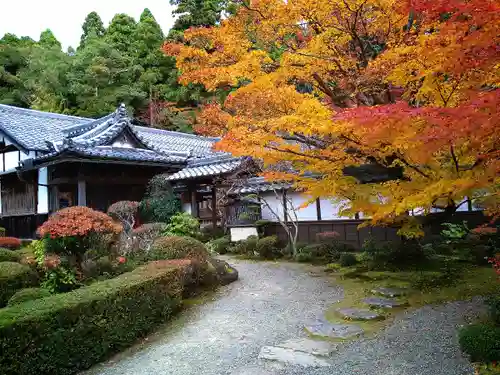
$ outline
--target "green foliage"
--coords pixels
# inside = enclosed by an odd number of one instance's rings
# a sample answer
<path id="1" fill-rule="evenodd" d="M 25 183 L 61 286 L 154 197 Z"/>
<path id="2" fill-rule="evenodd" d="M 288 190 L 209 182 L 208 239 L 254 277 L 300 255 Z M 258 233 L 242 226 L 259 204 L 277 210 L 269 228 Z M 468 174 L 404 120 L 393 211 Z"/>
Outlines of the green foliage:
<path id="1" fill-rule="evenodd" d="M 64 293 L 75 289 L 79 286 L 76 277 L 75 271 L 61 266 L 48 270 L 45 274 L 44 280 L 42 281 L 41 286 L 42 288 L 47 289 L 51 293 Z"/>
<path id="2" fill-rule="evenodd" d="M 0 237 L 5 237 L 6 233 L 6 229 L 2 227 L 0 227 Z"/>
<path id="3" fill-rule="evenodd" d="M 300 250 L 300 254 L 309 254 L 307 255 L 301 255 L 300 258 L 305 259 L 323 261 L 327 263 L 335 262 L 339 260 L 344 247 L 340 244 L 336 242 L 332 243 L 321 243 L 311 244 L 304 247 Z"/>
<path id="4" fill-rule="evenodd" d="M 459 340 L 462 350 L 470 356 L 471 361 L 476 362 L 491 362 L 500 360 L 500 327 L 486 324 L 473 324 L 475 325 L 470 325 L 462 329 L 459 334 Z"/>
<path id="5" fill-rule="evenodd" d="M 51 296 L 51 294 L 49 290 L 41 288 L 35 288 L 26 288 L 18 291 L 10 298 L 8 302 L 8 306 L 12 306 L 20 304 L 28 301 L 35 300 Z"/>
<path id="6" fill-rule="evenodd" d="M 339 264 L 343 267 L 350 267 L 355 265 L 358 263 L 357 259 L 355 255 L 351 253 L 345 253 L 340 255 Z"/>
<path id="7" fill-rule="evenodd" d="M 495 297 L 491 297 L 486 301 L 489 308 L 489 312 L 491 318 L 495 324 L 500 326 L 500 296 L 493 296 Z"/>
<path id="8" fill-rule="evenodd" d="M 139 215 L 142 221 L 147 223 L 154 222 L 169 222 L 172 216 L 181 211 L 182 207 L 180 200 L 174 195 L 171 185 L 169 184 L 164 175 L 156 175 L 149 182 L 145 198 L 139 203 Z"/>
<path id="9" fill-rule="evenodd" d="M 0 262 L 18 262 L 21 260 L 21 256 L 17 253 L 14 251 L 6 249 L 0 248 Z"/>
<path id="10" fill-rule="evenodd" d="M 428 262 L 430 254 L 426 253 L 426 249 L 417 242 L 415 241 L 410 241 L 403 243 L 390 243 L 390 242 L 381 244 L 372 239 L 367 239 L 363 245 L 363 249 L 364 253 L 363 257 L 367 262 L 371 269 L 380 270 L 401 269 L 414 268 Z"/>
<path id="11" fill-rule="evenodd" d="M 186 259 L 196 260 L 201 264 L 205 264 L 209 256 L 208 250 L 202 242 L 190 237 L 170 236 L 168 237 L 161 237 L 155 240 L 148 256 L 150 260 Z"/>
<path id="12" fill-rule="evenodd" d="M 165 231 L 165 235 L 177 236 L 198 237 L 200 234 L 200 224 L 197 218 L 194 217 L 188 213 L 183 212 L 179 212 L 171 217 Z"/>
<path id="13" fill-rule="evenodd" d="M 38 266 L 42 266 L 44 264 L 46 252 L 46 245 L 44 240 L 40 240 L 35 240 L 30 243 L 29 248 L 33 252 L 36 262 Z"/>
<path id="14" fill-rule="evenodd" d="M 258 240 L 256 246 L 256 252 L 262 257 L 266 259 L 274 259 L 279 257 L 282 255 L 280 251 L 279 245 L 279 241 L 277 236 L 268 236 L 270 237 L 265 237 Z"/>
<path id="15" fill-rule="evenodd" d="M 256 236 L 250 236 L 245 240 L 239 241 L 233 244 L 229 247 L 228 252 L 241 255 L 246 255 L 253 256 L 257 250 L 257 245 L 259 238 Z"/>
<path id="16" fill-rule="evenodd" d="M 92 38 L 100 38 L 104 36 L 105 30 L 103 23 L 99 15 L 94 11 L 87 15 L 83 24 L 82 27 L 83 32 L 81 36 L 80 41 L 79 49 L 83 48 L 88 40 Z"/>
<path id="17" fill-rule="evenodd" d="M 470 230 L 467 225 L 467 221 L 463 221 L 461 224 L 445 223 L 441 224 L 446 228 L 441 231 L 441 235 L 447 239 L 449 241 L 453 241 L 460 240 L 466 237 Z"/>
<path id="18" fill-rule="evenodd" d="M 36 285 L 37 279 L 36 274 L 28 266 L 13 262 L 0 262 L 0 307 L 4 306 L 16 291 L 20 289 Z"/>
<path id="19" fill-rule="evenodd" d="M 65 375 L 77 373 L 88 368 L 127 347 L 156 328 L 172 315 L 179 305 L 182 288 L 180 284 L 180 269 L 171 265 L 151 264 L 109 280 L 96 283 L 69 293 L 60 294 L 0 310 L 0 367 L 3 373 L 10 374 Z"/>
<path id="20" fill-rule="evenodd" d="M 218 254 L 226 254 L 228 251 L 230 247 L 231 243 L 229 238 L 227 237 L 223 237 L 215 239 L 214 239 L 208 242 L 206 245 L 210 250 Z"/>

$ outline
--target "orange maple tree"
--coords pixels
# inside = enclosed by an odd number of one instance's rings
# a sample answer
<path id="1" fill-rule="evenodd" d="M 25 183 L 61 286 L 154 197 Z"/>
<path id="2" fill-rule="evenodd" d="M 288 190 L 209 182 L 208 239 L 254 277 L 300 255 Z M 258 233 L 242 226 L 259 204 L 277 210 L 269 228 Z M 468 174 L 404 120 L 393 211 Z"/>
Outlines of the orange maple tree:
<path id="1" fill-rule="evenodd" d="M 436 208 L 454 211 L 465 198 L 497 214 L 500 210 L 499 147 L 500 59 L 500 3 L 492 0 L 333 0 L 328 2 L 321 0 L 244 0 L 237 13 L 217 27 L 187 30 L 184 45 L 165 44 L 164 52 L 176 57 L 182 83 L 200 83 L 209 90 L 228 89 L 231 93 L 224 102 L 209 105 L 199 117 L 201 133 L 224 136 L 216 148 L 238 155 L 248 155 L 264 160 L 270 179 L 290 179 L 313 200 L 320 196 L 343 200 L 345 216 L 362 212 L 375 223 L 402 221 L 405 234 L 416 235 L 422 233 L 407 215 L 413 209 L 425 214 Z M 369 164 L 394 172 L 384 178 L 381 173 L 371 176 L 351 173 Z"/>

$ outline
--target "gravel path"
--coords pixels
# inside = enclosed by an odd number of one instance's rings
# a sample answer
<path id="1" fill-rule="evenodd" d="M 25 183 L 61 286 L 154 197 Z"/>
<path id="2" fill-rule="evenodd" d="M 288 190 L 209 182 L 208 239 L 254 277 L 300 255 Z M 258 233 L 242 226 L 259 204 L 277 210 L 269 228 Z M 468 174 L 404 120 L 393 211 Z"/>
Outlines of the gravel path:
<path id="1" fill-rule="evenodd" d="M 89 371 L 85 375 L 287 375 L 447 375 L 464 375 L 473 374 L 470 365 L 461 355 L 457 344 L 456 329 L 465 316 L 470 316 L 480 309 L 480 301 L 465 303 L 453 303 L 436 307 L 425 307 L 403 316 L 395 321 L 393 325 L 373 339 L 356 340 L 342 347 L 333 356 L 333 367 L 319 369 L 286 367 L 273 362 L 263 362 L 257 359 L 260 350 L 263 346 L 276 345 L 285 340 L 306 336 L 303 330 L 304 323 L 322 317 L 327 306 L 342 297 L 341 288 L 330 286 L 326 279 L 311 276 L 304 265 L 280 263 L 260 263 L 231 259 L 230 263 L 239 270 L 240 280 L 219 290 L 212 300 L 185 311 L 165 329 L 149 338 L 148 343 L 129 350 Z"/>

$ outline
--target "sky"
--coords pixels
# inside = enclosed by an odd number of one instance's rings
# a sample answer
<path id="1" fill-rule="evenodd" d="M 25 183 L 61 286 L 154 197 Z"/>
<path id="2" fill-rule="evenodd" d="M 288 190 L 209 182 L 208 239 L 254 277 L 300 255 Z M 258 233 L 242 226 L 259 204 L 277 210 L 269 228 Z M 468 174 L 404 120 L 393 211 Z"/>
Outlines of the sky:
<path id="1" fill-rule="evenodd" d="M 101 17 L 106 27 L 116 13 L 125 13 L 138 20 L 144 8 L 149 8 L 166 34 L 174 21 L 171 14 L 173 7 L 169 4 L 169 0 L 50 0 L 0 0 L 1 5 L 0 12 L 0 39 L 6 33 L 12 33 L 18 36 L 29 36 L 38 41 L 41 32 L 48 28 L 52 30 L 56 37 L 62 43 L 64 50 L 69 46 L 77 48 L 82 31 L 81 27 L 87 14 L 93 11 L 97 12 Z"/>

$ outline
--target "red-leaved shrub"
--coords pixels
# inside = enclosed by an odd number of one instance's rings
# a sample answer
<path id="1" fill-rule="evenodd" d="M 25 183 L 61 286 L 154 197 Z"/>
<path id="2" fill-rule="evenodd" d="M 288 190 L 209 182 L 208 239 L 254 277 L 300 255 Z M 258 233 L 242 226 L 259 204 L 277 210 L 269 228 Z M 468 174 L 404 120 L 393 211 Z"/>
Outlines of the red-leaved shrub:
<path id="1" fill-rule="evenodd" d="M 112 233 L 117 234 L 122 231 L 122 226 L 113 221 L 111 217 L 106 214 L 87 207 L 77 206 L 63 209 L 50 216 L 48 220 L 38 229 L 38 234 L 42 237 L 49 237 L 53 239 L 64 237 L 80 237 L 95 234 L 103 234 Z"/>
<path id="2" fill-rule="evenodd" d="M 21 247 L 21 243 L 20 239 L 13 237 L 0 237 L 0 248 L 5 248 L 13 250 L 16 250 L 20 248 Z"/>

